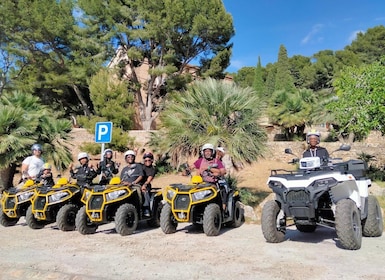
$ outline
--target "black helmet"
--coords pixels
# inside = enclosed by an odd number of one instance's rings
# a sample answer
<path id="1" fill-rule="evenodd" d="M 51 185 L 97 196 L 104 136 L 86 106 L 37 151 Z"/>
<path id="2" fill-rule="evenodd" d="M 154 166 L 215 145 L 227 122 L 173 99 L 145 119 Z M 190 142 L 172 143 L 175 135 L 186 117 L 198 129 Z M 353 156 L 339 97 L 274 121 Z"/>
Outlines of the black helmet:
<path id="1" fill-rule="evenodd" d="M 154 158 L 153 154 L 149 152 L 150 153 L 146 153 L 143 155 L 143 159 L 148 158 L 150 158 L 152 161 Z"/>

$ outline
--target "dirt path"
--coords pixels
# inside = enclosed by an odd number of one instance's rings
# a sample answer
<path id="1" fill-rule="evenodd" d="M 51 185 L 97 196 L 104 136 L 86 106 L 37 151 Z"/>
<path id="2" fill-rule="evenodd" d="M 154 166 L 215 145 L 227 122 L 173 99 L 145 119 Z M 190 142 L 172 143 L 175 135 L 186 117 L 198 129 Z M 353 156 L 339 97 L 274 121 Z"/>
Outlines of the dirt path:
<path id="1" fill-rule="evenodd" d="M 385 279 L 385 236 L 378 238 L 363 238 L 362 249 L 355 251 L 350 251 L 339 248 L 336 243 L 337 236 L 333 230 L 320 228 L 313 234 L 301 233 L 295 230 L 288 230 L 288 240 L 279 244 L 270 244 L 265 242 L 259 225 L 245 224 L 235 229 L 224 229 L 218 237 L 208 237 L 190 224 L 180 224 L 175 234 L 166 235 L 159 229 L 150 229 L 144 222 L 133 235 L 123 237 L 115 233 L 113 224 L 102 225 L 94 235 L 84 236 L 76 232 L 62 232 L 56 228 L 55 223 L 40 230 L 31 230 L 22 218 L 16 226 L 7 228 L 0 227 L 1 246 L 0 279 L 74 279 L 78 280 L 103 279 L 274 279 Z"/>

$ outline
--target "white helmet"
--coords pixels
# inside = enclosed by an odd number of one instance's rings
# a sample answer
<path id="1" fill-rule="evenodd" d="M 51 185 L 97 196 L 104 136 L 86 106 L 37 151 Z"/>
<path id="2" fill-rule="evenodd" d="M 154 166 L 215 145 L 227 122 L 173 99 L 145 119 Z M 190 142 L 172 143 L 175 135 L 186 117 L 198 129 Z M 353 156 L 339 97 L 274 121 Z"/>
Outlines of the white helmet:
<path id="1" fill-rule="evenodd" d="M 88 154 L 86 152 L 82 152 L 78 154 L 78 159 L 79 161 L 84 158 L 87 158 L 88 161 L 90 159 Z"/>
<path id="2" fill-rule="evenodd" d="M 129 155 L 134 155 L 132 156 L 136 157 L 136 155 L 134 151 L 133 150 L 129 150 L 125 152 L 124 156 L 125 158 Z"/>
<path id="3" fill-rule="evenodd" d="M 312 130 L 308 132 L 306 136 L 306 140 L 309 145 L 309 137 L 312 136 L 316 136 L 318 139 L 318 143 L 320 143 L 320 139 L 321 135 L 319 131 L 313 130 Z"/>
<path id="4" fill-rule="evenodd" d="M 214 151 L 214 146 L 212 144 L 208 143 L 207 143 L 203 145 L 201 149 L 201 153 L 202 152 L 207 149 L 211 149 L 214 154 L 215 149 Z"/>
<path id="5" fill-rule="evenodd" d="M 105 150 L 104 151 L 104 157 L 105 157 L 107 153 L 111 153 L 112 156 L 113 152 L 111 149 L 107 149 Z"/>

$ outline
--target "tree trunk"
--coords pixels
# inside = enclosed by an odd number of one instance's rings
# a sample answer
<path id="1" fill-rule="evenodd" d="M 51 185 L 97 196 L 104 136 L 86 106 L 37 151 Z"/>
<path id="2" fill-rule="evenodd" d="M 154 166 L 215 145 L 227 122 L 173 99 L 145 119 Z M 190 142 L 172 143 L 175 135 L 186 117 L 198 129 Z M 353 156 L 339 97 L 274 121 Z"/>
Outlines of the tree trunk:
<path id="1" fill-rule="evenodd" d="M 4 169 L 0 170 L 0 192 L 2 192 L 2 191 L 10 188 L 13 187 L 13 181 L 14 175 L 16 171 L 16 166 L 15 164 L 11 164 L 10 166 Z"/>
<path id="2" fill-rule="evenodd" d="M 83 110 L 86 116 L 90 116 L 91 115 L 91 111 L 89 110 L 88 105 L 86 101 L 83 97 L 81 92 L 78 87 L 74 84 L 73 83 L 72 87 L 80 102 L 83 108 Z"/>
<path id="3" fill-rule="evenodd" d="M 147 131 L 152 129 L 154 120 L 156 118 L 157 114 L 153 114 L 153 104 L 154 86 L 154 82 L 156 78 L 156 76 L 152 76 L 148 84 L 148 86 L 147 90 L 140 90 L 138 91 L 138 95 L 139 119 L 141 123 L 142 129 Z M 145 96 L 146 100 L 144 103 L 143 95 Z M 157 88 L 156 87 L 155 91 L 159 89 Z M 143 84 L 142 87 L 143 89 Z"/>

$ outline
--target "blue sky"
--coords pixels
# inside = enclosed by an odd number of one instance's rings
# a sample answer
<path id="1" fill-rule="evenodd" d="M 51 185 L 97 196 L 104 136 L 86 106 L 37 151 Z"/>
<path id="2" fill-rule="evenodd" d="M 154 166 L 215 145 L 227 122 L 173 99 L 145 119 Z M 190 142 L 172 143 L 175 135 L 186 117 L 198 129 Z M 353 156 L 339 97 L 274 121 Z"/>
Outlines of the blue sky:
<path id="1" fill-rule="evenodd" d="M 282 43 L 286 47 L 289 57 L 296 55 L 311 56 L 321 50 L 342 50 L 345 46 L 349 45 L 359 31 L 363 32 L 370 28 L 380 25 L 385 25 L 385 0 L 223 0 L 226 9 L 232 16 L 235 29 L 235 34 L 231 41 L 233 42 L 233 53 L 231 59 L 231 64 L 226 70 L 234 73 L 244 66 L 256 66 L 260 56 L 262 66 L 277 61 L 279 47 Z"/>

